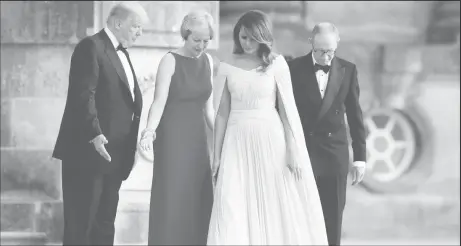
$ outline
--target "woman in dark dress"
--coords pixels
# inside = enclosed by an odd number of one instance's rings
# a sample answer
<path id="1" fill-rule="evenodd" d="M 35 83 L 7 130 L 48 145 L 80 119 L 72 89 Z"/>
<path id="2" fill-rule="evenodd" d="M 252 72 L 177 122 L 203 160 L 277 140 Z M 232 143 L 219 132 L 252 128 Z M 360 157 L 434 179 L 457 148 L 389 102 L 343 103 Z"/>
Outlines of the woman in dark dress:
<path id="1" fill-rule="evenodd" d="M 212 16 L 205 12 L 193 12 L 185 16 L 181 28 L 181 34 L 185 42 L 184 46 L 177 50 L 168 52 L 162 59 L 158 67 L 154 100 L 150 109 L 146 128 L 142 134 L 140 146 L 143 151 L 154 150 L 154 172 L 152 184 L 150 208 L 149 236 L 148 245 L 186 245 L 206 245 L 207 235 L 213 200 L 212 179 L 207 141 L 206 126 L 213 128 L 212 81 L 213 62 L 210 55 L 204 52 L 209 41 L 213 38 Z"/>

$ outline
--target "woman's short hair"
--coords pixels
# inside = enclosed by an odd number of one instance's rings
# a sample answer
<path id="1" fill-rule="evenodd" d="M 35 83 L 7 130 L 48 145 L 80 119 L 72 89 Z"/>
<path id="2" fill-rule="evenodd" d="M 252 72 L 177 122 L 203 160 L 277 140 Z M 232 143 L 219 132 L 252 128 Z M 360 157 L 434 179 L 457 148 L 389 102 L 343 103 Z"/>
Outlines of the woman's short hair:
<path id="1" fill-rule="evenodd" d="M 207 12 L 203 10 L 196 10 L 189 12 L 183 19 L 180 29 L 180 33 L 183 39 L 186 40 L 192 32 L 193 28 L 198 26 L 207 25 L 209 29 L 210 35 L 210 39 L 213 39 L 214 35 L 214 20 L 212 16 Z"/>
<path id="2" fill-rule="evenodd" d="M 272 30 L 272 24 L 267 16 L 264 12 L 257 10 L 251 10 L 242 15 L 237 22 L 234 28 L 233 33 L 234 48 L 233 51 L 234 54 L 243 54 L 244 52 L 239 37 L 239 33 L 242 27 L 246 31 L 247 35 L 259 43 L 257 54 L 263 61 L 263 70 L 270 66 L 275 58 L 273 51 L 273 44 L 274 40 Z"/>

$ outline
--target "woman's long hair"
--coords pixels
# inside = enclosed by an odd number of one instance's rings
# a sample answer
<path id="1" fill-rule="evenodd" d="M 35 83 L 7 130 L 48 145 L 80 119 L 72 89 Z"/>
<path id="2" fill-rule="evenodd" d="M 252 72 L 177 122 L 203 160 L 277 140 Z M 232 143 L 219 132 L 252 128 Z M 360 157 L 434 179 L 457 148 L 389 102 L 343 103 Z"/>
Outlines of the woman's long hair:
<path id="1" fill-rule="evenodd" d="M 259 43 L 259 47 L 257 51 L 257 55 L 261 58 L 263 62 L 262 66 L 264 71 L 270 66 L 275 58 L 275 56 L 272 51 L 273 43 L 272 25 L 267 16 L 264 12 L 256 10 L 251 10 L 242 15 L 236 24 L 233 31 L 233 39 L 234 43 L 233 54 L 243 54 L 244 51 L 240 42 L 239 35 L 240 30 L 242 27 L 246 31 L 247 35 Z"/>

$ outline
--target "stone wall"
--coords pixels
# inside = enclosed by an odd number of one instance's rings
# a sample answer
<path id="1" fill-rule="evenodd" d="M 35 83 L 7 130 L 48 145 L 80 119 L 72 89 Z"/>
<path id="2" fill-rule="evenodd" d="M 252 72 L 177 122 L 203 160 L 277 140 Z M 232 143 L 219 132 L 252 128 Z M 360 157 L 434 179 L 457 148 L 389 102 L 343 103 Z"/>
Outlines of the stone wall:
<path id="1" fill-rule="evenodd" d="M 84 33 L 92 16 L 88 14 L 88 2 L 7 2 L 1 2 L 1 110 L 2 114 L 1 123 L 1 204 L 2 208 L 1 231 L 45 232 L 49 241 L 60 241 L 62 234 L 61 174 L 60 163 L 50 157 L 56 137 L 65 103 L 70 57 L 75 43 Z"/>

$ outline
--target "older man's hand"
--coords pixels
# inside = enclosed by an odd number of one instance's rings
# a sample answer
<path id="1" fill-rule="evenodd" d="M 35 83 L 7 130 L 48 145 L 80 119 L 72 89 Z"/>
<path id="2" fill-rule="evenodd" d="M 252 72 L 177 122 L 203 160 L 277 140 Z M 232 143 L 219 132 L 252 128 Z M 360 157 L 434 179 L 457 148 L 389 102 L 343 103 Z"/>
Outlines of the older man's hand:
<path id="1" fill-rule="evenodd" d="M 366 163 L 362 161 L 355 161 L 352 165 L 350 172 L 352 179 L 352 185 L 355 185 L 361 182 L 362 182 L 363 179 L 365 175 L 366 165 Z"/>
<path id="2" fill-rule="evenodd" d="M 104 145 L 108 143 L 108 141 L 104 135 L 100 134 L 92 140 L 89 142 L 93 144 L 96 151 L 105 159 L 109 162 L 111 162 L 111 157 L 107 151 Z"/>

